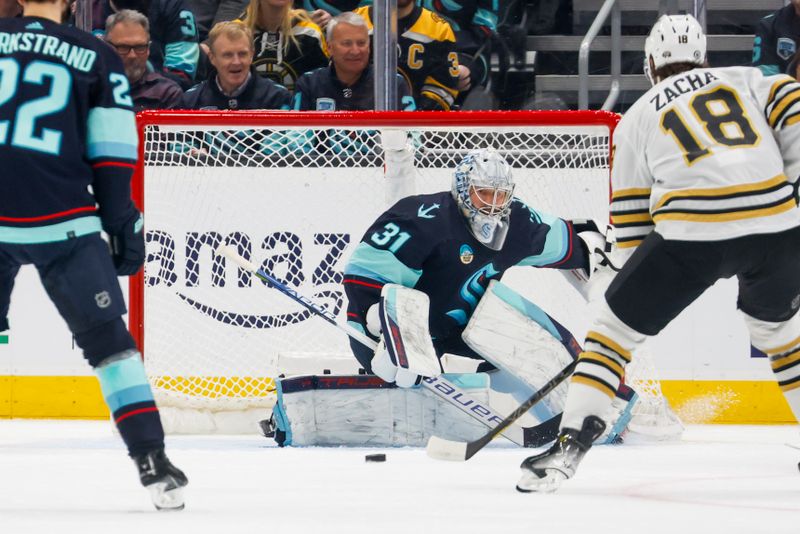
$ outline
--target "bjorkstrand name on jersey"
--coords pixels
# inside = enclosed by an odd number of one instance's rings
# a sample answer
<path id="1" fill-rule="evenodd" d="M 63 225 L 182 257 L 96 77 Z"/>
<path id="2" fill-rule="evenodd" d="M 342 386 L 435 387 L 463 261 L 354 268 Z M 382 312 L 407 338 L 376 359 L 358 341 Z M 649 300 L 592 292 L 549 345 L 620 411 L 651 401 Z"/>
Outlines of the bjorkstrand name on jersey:
<path id="1" fill-rule="evenodd" d="M 655 110 L 659 111 L 672 101 L 682 95 L 699 89 L 719 79 L 709 71 L 702 71 L 704 72 L 688 73 L 677 78 L 654 95 L 648 102 L 655 104 Z"/>
<path id="2" fill-rule="evenodd" d="M 0 32 L 0 54 L 12 54 L 16 52 L 31 52 L 59 58 L 67 65 L 83 72 L 89 72 L 94 64 L 97 55 L 95 51 L 64 42 L 55 36 L 29 32 L 17 33 Z"/>

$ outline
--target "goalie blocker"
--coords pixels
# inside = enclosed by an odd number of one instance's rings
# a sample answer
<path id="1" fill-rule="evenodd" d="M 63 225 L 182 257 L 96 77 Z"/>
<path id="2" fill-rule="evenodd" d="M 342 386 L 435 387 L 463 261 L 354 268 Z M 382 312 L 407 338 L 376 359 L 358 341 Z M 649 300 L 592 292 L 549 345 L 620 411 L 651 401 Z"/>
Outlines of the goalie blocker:
<path id="1" fill-rule="evenodd" d="M 282 379 L 277 384 L 278 399 L 266 431 L 282 446 L 424 446 L 432 435 L 451 440 L 474 440 L 485 434 L 486 426 L 421 387 L 399 388 L 373 375 L 357 376 L 308 376 Z M 444 375 L 477 400 L 475 409 L 481 410 L 480 402 L 496 403 L 505 400 L 515 407 L 553 377 L 576 356 L 580 348 L 572 335 L 545 312 L 501 283 L 492 281 L 464 333 L 465 341 L 499 369 L 490 373 Z M 609 423 L 605 442 L 617 441 L 627 423 L 637 395 L 629 387 L 621 390 L 613 412 L 608 414 Z M 563 387 L 533 408 L 529 414 L 534 423 L 550 421 L 561 413 L 565 391 Z M 418 302 L 411 298 L 412 305 L 407 302 L 389 312 L 389 317 L 400 320 L 397 329 L 412 337 L 419 336 L 419 331 L 410 332 L 399 327 L 406 313 L 413 314 Z M 400 346 L 416 346 L 423 341 L 416 339 L 415 343 Z M 512 410 L 497 410 L 504 416 Z M 386 321 L 384 328 L 396 328 Z M 395 361 L 403 359 L 394 353 Z M 499 419 L 488 423 L 498 424 Z"/>

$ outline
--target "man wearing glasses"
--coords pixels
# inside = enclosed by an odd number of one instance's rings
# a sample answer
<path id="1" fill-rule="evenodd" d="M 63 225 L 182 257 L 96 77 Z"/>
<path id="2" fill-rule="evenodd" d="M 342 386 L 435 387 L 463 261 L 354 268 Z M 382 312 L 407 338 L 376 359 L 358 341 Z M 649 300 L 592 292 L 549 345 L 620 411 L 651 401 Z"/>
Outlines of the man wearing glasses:
<path id="1" fill-rule="evenodd" d="M 122 10 L 109 16 L 106 22 L 105 40 L 117 51 L 123 62 L 126 75 L 130 83 L 135 112 L 147 109 L 175 109 L 182 95 L 182 90 L 178 84 L 162 75 L 147 68 L 150 49 L 149 23 L 146 16 L 134 10 Z"/>

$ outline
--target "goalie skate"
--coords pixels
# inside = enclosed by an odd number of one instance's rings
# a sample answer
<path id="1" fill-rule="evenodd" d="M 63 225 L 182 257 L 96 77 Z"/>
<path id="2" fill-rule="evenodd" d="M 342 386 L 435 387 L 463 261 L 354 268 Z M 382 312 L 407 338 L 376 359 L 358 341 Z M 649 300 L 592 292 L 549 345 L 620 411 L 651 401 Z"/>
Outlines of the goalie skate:
<path id="1" fill-rule="evenodd" d="M 548 493 L 556 491 L 565 480 L 573 476 L 580 462 L 594 442 L 605 430 L 605 423 L 599 418 L 595 416 L 590 416 L 585 419 L 581 430 L 567 429 L 562 429 L 561 433 L 551 448 L 545 452 L 525 459 L 521 464 L 522 476 L 517 485 L 517 490 L 521 492 L 535 492 Z"/>
<path id="2" fill-rule="evenodd" d="M 157 510 L 162 511 L 182 510 L 185 505 L 183 493 L 183 488 L 188 484 L 188 480 L 184 473 L 174 466 L 169 460 L 162 448 L 133 458 L 139 472 L 140 480 L 142 484 L 149 492 L 153 503 Z"/>

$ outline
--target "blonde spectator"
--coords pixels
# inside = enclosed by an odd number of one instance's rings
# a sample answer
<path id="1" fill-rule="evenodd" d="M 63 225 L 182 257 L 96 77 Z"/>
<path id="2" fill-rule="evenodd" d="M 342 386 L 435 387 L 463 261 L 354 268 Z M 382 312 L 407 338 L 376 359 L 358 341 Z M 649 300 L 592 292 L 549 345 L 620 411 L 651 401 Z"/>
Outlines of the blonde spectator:
<path id="1" fill-rule="evenodd" d="M 322 30 L 309 17 L 306 11 L 292 8 L 292 0 L 251 0 L 242 21 L 254 34 L 255 58 L 253 64 L 256 72 L 261 76 L 266 77 L 292 90 L 298 77 L 305 73 L 328 64 L 328 55 Z"/>

